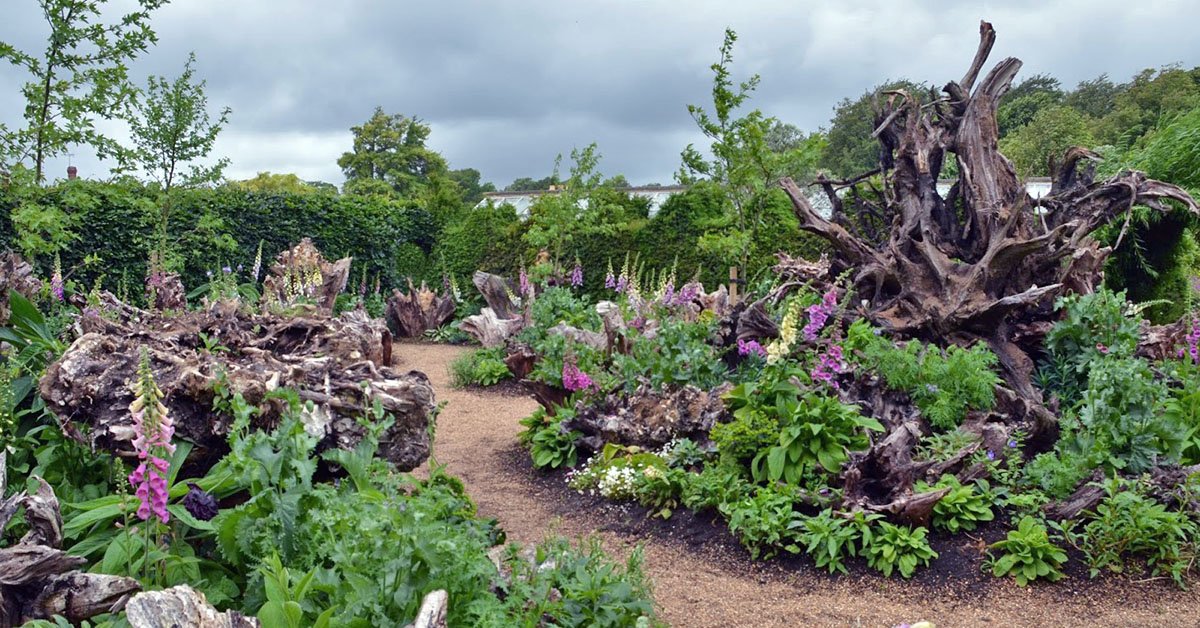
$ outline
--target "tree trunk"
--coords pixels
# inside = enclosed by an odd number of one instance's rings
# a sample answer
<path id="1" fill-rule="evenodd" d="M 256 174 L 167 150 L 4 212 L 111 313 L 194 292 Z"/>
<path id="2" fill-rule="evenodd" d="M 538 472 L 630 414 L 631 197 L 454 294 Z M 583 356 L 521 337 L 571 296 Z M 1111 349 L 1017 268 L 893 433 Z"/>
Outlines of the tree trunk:
<path id="1" fill-rule="evenodd" d="M 402 337 L 414 338 L 423 336 L 426 331 L 439 328 L 452 320 L 456 309 L 456 305 L 451 295 L 436 295 L 423 281 L 419 289 L 414 288 L 411 278 L 408 278 L 408 294 L 395 289 L 393 295 L 387 302 L 386 315 L 389 322 L 395 327 Z"/>

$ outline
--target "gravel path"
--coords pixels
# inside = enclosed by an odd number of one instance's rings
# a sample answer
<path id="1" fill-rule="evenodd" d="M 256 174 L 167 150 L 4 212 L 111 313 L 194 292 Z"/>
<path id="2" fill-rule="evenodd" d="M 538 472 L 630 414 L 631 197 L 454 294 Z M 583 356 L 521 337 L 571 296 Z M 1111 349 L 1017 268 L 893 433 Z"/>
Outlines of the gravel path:
<path id="1" fill-rule="evenodd" d="M 537 407 L 533 399 L 484 391 L 454 389 L 449 385 L 448 364 L 466 349 L 441 345 L 397 344 L 396 351 L 404 367 L 426 372 L 435 387 L 438 402 L 448 402 L 437 423 L 435 458 L 463 481 L 483 516 L 496 517 L 512 542 L 533 543 L 552 532 L 574 537 L 598 532 L 608 550 L 622 557 L 639 542 L 645 545 L 645 568 L 652 578 L 662 618 L 674 626 L 887 626 L 926 619 L 943 628 L 962 626 L 1200 626 L 1200 593 L 1181 592 L 1158 583 L 1135 585 L 1114 581 L 1099 583 L 1070 578 L 1055 585 L 1021 588 L 1007 580 L 990 580 L 984 591 L 956 589 L 953 582 L 936 587 L 874 577 L 836 578 L 784 570 L 775 565 L 750 562 L 742 553 L 723 548 L 688 551 L 684 544 L 659 537 L 639 538 L 606 529 L 606 517 L 620 517 L 620 509 L 581 512 L 564 503 L 563 492 L 536 477 L 514 452 L 520 419 Z"/>

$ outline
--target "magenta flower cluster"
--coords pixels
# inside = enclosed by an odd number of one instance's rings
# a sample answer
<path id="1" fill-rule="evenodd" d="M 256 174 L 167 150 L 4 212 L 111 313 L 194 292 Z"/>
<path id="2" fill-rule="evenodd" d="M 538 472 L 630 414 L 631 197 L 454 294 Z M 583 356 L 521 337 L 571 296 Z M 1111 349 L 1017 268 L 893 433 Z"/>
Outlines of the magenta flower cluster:
<path id="1" fill-rule="evenodd" d="M 64 277 L 63 279 L 60 257 L 56 255 L 53 269 L 53 273 L 50 282 L 50 290 L 55 299 L 61 302 L 64 301 Z"/>
<path id="2" fill-rule="evenodd" d="M 519 274 L 519 289 L 522 297 L 532 294 L 531 286 L 528 275 L 524 267 L 521 267 Z"/>
<path id="3" fill-rule="evenodd" d="M 743 356 L 754 355 L 765 358 L 767 356 L 767 352 L 758 341 L 754 340 L 747 341 L 743 339 L 739 339 L 737 344 L 738 348 L 738 355 Z"/>
<path id="4" fill-rule="evenodd" d="M 835 378 L 837 374 L 847 372 L 848 366 L 844 358 L 843 350 L 840 345 L 833 344 L 829 346 L 827 350 L 818 357 L 818 362 L 813 368 L 810 375 L 814 381 L 824 382 L 836 390 L 841 388 Z"/>
<path id="5" fill-rule="evenodd" d="M 675 306 L 690 303 L 698 297 L 700 292 L 700 285 L 694 282 L 689 282 L 683 286 L 683 287 L 677 294 L 674 301 Z"/>
<path id="6" fill-rule="evenodd" d="M 815 341 L 820 331 L 824 328 L 829 317 L 835 311 L 837 304 L 837 298 L 836 289 L 830 289 L 823 297 L 822 302 L 808 307 L 807 311 L 809 315 L 809 322 L 802 330 L 802 335 L 806 341 L 811 342 Z"/>
<path id="7" fill-rule="evenodd" d="M 1189 334 L 1185 337 L 1186 349 L 1180 352 L 1182 358 L 1184 351 L 1189 356 L 1194 364 L 1200 364 L 1200 319 L 1194 319 Z"/>
<path id="8" fill-rule="evenodd" d="M 593 380 L 584 372 L 571 362 L 564 362 L 562 374 L 563 387 L 570 392 L 575 392 L 592 388 L 595 385 Z"/>
<path id="9" fill-rule="evenodd" d="M 170 465 L 166 457 L 172 455 L 177 447 L 171 442 L 174 432 L 174 427 L 164 405 L 160 402 L 161 394 L 153 378 L 148 356 L 143 352 L 137 388 L 138 396 L 130 406 L 135 437 L 132 442 L 139 460 L 137 468 L 129 475 L 128 480 L 135 488 L 135 496 L 141 501 L 136 513 L 141 520 L 148 520 L 155 516 L 162 523 L 169 522 L 167 474 Z"/>
<path id="10" fill-rule="evenodd" d="M 570 276 L 570 285 L 577 288 L 583 286 L 583 271 L 580 263 L 577 259 Z"/>
<path id="11" fill-rule="evenodd" d="M 674 281 L 668 281 L 664 288 L 662 296 L 662 303 L 665 305 L 670 305 L 675 295 Z"/>
<path id="12" fill-rule="evenodd" d="M 609 270 L 605 278 L 605 288 L 611 290 L 616 288 L 617 284 L 616 279 L 612 271 Z"/>

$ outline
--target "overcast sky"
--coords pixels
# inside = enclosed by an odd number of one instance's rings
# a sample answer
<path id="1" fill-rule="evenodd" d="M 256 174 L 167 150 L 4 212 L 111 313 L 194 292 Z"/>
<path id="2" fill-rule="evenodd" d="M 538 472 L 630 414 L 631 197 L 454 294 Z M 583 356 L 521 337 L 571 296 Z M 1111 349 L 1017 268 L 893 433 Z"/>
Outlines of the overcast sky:
<path id="1" fill-rule="evenodd" d="M 684 145 L 700 141 L 686 104 L 707 102 L 712 71 L 725 26 L 734 27 L 740 38 L 734 52 L 734 78 L 760 73 L 763 82 L 750 105 L 809 131 L 828 124 L 834 104 L 893 76 L 942 83 L 961 76 L 977 44 L 979 19 L 992 20 L 999 36 L 991 60 L 1015 55 L 1026 61 L 1020 77 L 1041 72 L 1057 75 L 1067 87 L 1103 72 L 1122 82 L 1140 69 L 1174 63 L 1200 66 L 1200 3 L 1193 0 L 941 1 L 832 2 L 610 1 L 397 2 L 378 0 L 175 0 L 153 16 L 160 43 L 132 66 L 140 83 L 147 74 L 177 75 L 191 50 L 198 55 L 198 74 L 207 80 L 210 107 L 232 106 L 231 122 L 218 141 L 216 152 L 231 159 L 229 178 L 247 178 L 259 171 L 285 172 L 342 184 L 336 158 L 350 147 L 350 127 L 367 119 L 375 107 L 421 118 L 432 126 L 431 146 L 447 158 L 452 168 L 475 167 L 500 187 L 521 176 L 542 177 L 549 173 L 556 155 L 597 141 L 605 175 L 624 173 L 632 183 L 670 182 Z M 30 51 L 43 48 L 46 30 L 34 0 L 0 0 L 0 40 Z M 23 103 L 18 88 L 27 78 L 8 65 L 0 69 L 0 122 L 19 127 Z M 104 177 L 106 172 L 83 147 L 72 156 L 84 176 Z M 49 166 L 51 175 L 65 171 L 66 161 Z"/>

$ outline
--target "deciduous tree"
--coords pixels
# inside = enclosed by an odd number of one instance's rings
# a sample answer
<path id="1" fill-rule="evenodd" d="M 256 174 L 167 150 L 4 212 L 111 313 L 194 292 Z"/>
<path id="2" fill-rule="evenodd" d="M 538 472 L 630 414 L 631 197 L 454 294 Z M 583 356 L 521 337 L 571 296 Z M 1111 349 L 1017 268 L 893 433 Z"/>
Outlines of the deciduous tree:
<path id="1" fill-rule="evenodd" d="M 409 198 L 414 198 L 428 185 L 432 176 L 446 173 L 447 165 L 441 155 L 425 146 L 431 131 L 430 127 L 415 117 L 408 117 L 400 114 L 388 115 L 378 106 L 371 117 L 364 124 L 350 128 L 354 136 L 352 150 L 343 154 L 337 162 L 346 176 L 345 191 L 353 193 L 380 194 Z"/>

